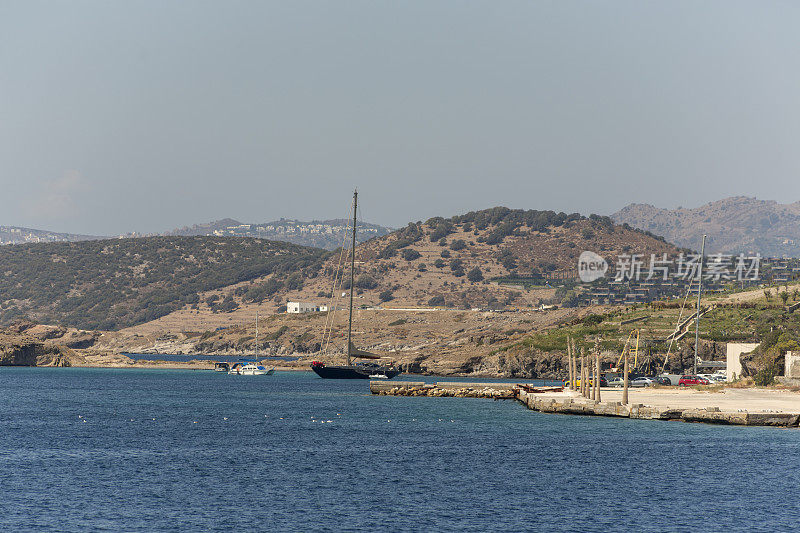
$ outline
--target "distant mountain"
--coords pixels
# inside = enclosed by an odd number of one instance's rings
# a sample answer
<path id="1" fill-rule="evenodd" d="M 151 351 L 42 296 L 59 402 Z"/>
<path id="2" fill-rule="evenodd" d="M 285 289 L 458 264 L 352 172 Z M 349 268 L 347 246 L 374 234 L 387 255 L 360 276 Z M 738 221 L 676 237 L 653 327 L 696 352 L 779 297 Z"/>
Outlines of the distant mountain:
<path id="1" fill-rule="evenodd" d="M 630 204 L 610 217 L 616 222 L 655 233 L 680 246 L 699 250 L 703 234 L 707 235 L 706 250 L 712 253 L 759 253 L 763 256 L 782 257 L 800 257 L 800 202 L 784 204 L 747 197 L 731 197 L 691 209 L 681 207 L 672 210 L 660 208 L 645 204 Z"/>
<path id="2" fill-rule="evenodd" d="M 43 230 L 11 226 L 0 226 L 0 245 L 46 242 L 73 242 L 103 239 L 108 237 L 65 233 L 61 233 Z"/>
<path id="3" fill-rule="evenodd" d="M 348 229 L 348 220 L 340 219 L 317 221 L 305 221 L 282 219 L 270 222 L 254 224 L 245 224 L 233 219 L 227 218 L 204 224 L 199 224 L 174 230 L 164 235 L 171 236 L 215 236 L 250 237 L 289 242 L 295 244 L 332 250 L 342 245 L 343 239 Z M 382 226 L 374 224 L 359 222 L 358 231 L 358 242 L 363 242 L 374 237 L 380 237 L 388 234 L 393 230 Z"/>

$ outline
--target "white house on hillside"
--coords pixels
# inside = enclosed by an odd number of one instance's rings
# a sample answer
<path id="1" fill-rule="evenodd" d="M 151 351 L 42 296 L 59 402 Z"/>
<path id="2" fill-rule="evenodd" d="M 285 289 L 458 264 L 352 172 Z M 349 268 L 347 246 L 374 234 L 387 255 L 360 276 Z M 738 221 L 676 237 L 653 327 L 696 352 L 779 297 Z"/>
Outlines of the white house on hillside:
<path id="1" fill-rule="evenodd" d="M 287 313 L 301 313 L 314 312 L 319 311 L 319 307 L 313 303 L 301 302 L 287 302 Z"/>

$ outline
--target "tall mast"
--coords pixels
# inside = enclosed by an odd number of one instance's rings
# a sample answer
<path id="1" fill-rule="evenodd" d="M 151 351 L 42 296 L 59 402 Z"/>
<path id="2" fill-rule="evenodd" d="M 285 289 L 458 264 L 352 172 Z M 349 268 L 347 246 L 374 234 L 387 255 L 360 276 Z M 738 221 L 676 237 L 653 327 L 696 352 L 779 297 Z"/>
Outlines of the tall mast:
<path id="1" fill-rule="evenodd" d="M 354 191 L 353 210 L 353 229 L 351 253 L 350 287 L 349 304 L 348 336 L 347 337 L 347 364 L 351 365 L 351 354 L 352 318 L 353 302 L 354 280 L 355 251 L 356 241 L 357 207 L 357 190 Z"/>
<path id="2" fill-rule="evenodd" d="M 256 320 L 255 331 L 256 351 L 256 360 L 258 361 L 259 350 L 258 343 L 258 322 L 259 314 L 258 316 L 258 311 L 257 309 Z"/>
<path id="3" fill-rule="evenodd" d="M 700 309 L 702 285 L 702 273 L 704 258 L 704 254 L 706 235 L 703 235 L 701 250 L 700 263 L 699 267 L 698 280 L 697 310 L 695 324 L 695 346 L 693 375 L 697 374 L 698 357 L 699 347 L 699 329 Z"/>

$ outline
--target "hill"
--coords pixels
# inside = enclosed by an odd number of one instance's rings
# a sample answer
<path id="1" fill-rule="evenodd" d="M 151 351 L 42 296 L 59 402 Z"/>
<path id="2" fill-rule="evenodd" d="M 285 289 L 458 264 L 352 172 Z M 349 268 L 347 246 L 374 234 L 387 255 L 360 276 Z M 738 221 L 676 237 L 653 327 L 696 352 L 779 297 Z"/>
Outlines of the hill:
<path id="1" fill-rule="evenodd" d="M 767 257 L 800 257 L 800 202 L 785 204 L 746 197 L 731 197 L 691 209 L 681 208 L 670 210 L 643 204 L 630 204 L 610 217 L 616 222 L 655 233 L 680 246 L 699 250 L 703 233 L 708 235 L 706 249 L 712 253 L 733 253 L 760 254 Z"/>
<path id="2" fill-rule="evenodd" d="M 537 211 L 514 210 L 499 207 L 449 218 L 436 217 L 424 222 L 415 222 L 386 236 L 371 239 L 357 246 L 356 287 L 356 305 L 360 307 L 382 306 L 395 308 L 440 307 L 457 309 L 490 308 L 532 309 L 543 303 L 570 305 L 575 292 L 584 290 L 575 283 L 578 257 L 583 250 L 596 251 L 613 264 L 618 254 L 631 252 L 675 255 L 678 249 L 661 239 L 641 231 L 617 226 L 607 217 Z M 198 304 L 199 314 L 187 309 L 172 314 L 152 324 L 158 329 L 171 330 L 180 327 L 205 330 L 214 324 L 218 327 L 252 319 L 257 309 L 263 314 L 275 313 L 286 301 L 302 301 L 320 305 L 330 305 L 332 295 L 339 296 L 349 287 L 349 276 L 342 267 L 346 254 L 333 252 L 315 275 L 308 275 L 300 288 L 273 276 L 205 293 Z M 238 307 L 229 318 L 213 314 L 218 302 L 231 297 Z"/>
<path id="3" fill-rule="evenodd" d="M 22 316 L 42 322 L 81 328 L 111 330 L 152 322 L 167 331 L 227 326 L 236 321 L 250 321 L 257 310 L 264 314 L 275 313 L 288 299 L 328 305 L 337 278 L 337 296 L 350 285 L 339 264 L 345 254 L 260 239 L 237 237 L 147 237 L 143 238 L 14 246 L 0 248 L 0 319 L 3 323 Z M 616 255 L 627 252 L 675 255 L 677 248 L 646 232 L 616 226 L 608 217 L 538 211 L 513 210 L 500 207 L 448 218 L 437 217 L 358 244 L 356 282 L 358 306 L 531 309 L 543 303 L 570 304 L 571 295 L 583 289 L 574 285 L 578 255 L 585 250 L 597 251 L 613 264 Z"/>
<path id="4" fill-rule="evenodd" d="M 556 284 L 556 280 L 573 281 L 577 276 L 577 260 L 582 251 L 589 250 L 601 254 L 612 264 L 618 254 L 627 252 L 676 254 L 676 248 L 656 237 L 637 230 L 622 228 L 605 217 L 531 210 L 525 211 L 498 207 L 444 219 L 439 217 L 412 224 L 385 237 L 370 240 L 359 247 L 358 258 L 364 263 L 357 280 L 359 288 L 376 296 L 383 291 L 390 291 L 392 296 L 408 304 L 444 306 L 467 309 L 472 307 L 535 305 L 539 300 L 526 301 L 521 292 L 498 286 L 492 281 L 505 282 L 512 286 L 543 287 Z M 330 257 L 326 271 L 329 275 L 335 257 Z"/>
<path id="5" fill-rule="evenodd" d="M 196 305 L 203 292 L 265 276 L 281 274 L 292 287 L 301 287 L 306 274 L 313 276 L 327 253 L 322 250 L 260 239 L 205 237 L 146 237 L 135 239 L 120 239 L 66 243 L 30 244 L 0 247 L 0 321 L 4 323 L 23 316 L 42 322 L 89 329 L 115 329 L 153 320 L 186 306 Z M 223 298 L 211 307 L 227 309 L 234 303 Z"/>
<path id="6" fill-rule="evenodd" d="M 341 245 L 349 227 L 349 221 L 341 219 L 318 221 L 305 221 L 282 219 L 270 222 L 255 224 L 247 224 L 231 219 L 224 219 L 218 221 L 181 228 L 167 233 L 166 235 L 183 236 L 219 236 L 250 237 L 289 242 L 296 244 L 332 250 Z M 372 238 L 387 235 L 392 229 L 374 224 L 360 222 L 358 229 L 358 242 L 363 242 Z"/>

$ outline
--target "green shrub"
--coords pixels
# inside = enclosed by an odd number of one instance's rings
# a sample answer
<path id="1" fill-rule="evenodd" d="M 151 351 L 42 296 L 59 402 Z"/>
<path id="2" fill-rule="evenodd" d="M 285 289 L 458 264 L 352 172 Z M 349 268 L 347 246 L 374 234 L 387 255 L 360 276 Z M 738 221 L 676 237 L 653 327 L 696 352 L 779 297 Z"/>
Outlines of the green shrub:
<path id="1" fill-rule="evenodd" d="M 779 373 L 779 367 L 776 363 L 772 363 L 767 365 L 756 373 L 754 377 L 754 383 L 758 386 L 767 386 L 771 385 L 775 382 L 775 378 Z"/>
<path id="2" fill-rule="evenodd" d="M 467 279 L 472 282 L 478 282 L 483 280 L 484 278 L 483 274 L 480 268 L 474 267 L 467 275 Z"/>
<path id="3" fill-rule="evenodd" d="M 437 306 L 445 306 L 445 300 L 444 296 L 435 296 L 428 300 L 428 305 L 436 307 Z"/>
<path id="4" fill-rule="evenodd" d="M 412 248 L 407 248 L 402 250 L 401 254 L 403 258 L 407 261 L 412 261 L 419 258 L 422 255 L 418 251 Z"/>
<path id="5" fill-rule="evenodd" d="M 386 302 L 390 301 L 394 298 L 391 290 L 384 290 L 386 291 L 382 291 L 379 295 L 379 298 L 381 302 Z"/>

